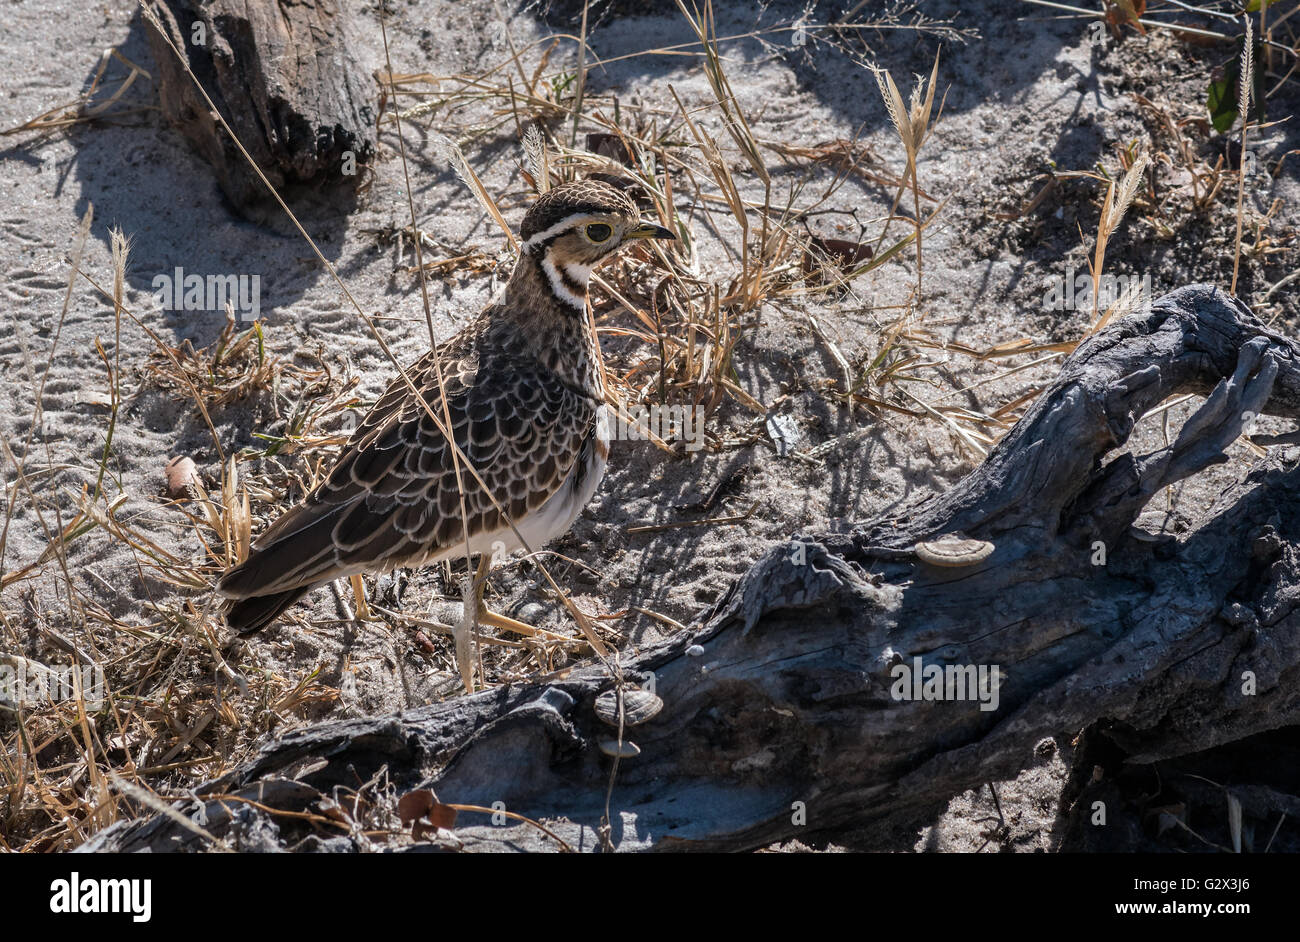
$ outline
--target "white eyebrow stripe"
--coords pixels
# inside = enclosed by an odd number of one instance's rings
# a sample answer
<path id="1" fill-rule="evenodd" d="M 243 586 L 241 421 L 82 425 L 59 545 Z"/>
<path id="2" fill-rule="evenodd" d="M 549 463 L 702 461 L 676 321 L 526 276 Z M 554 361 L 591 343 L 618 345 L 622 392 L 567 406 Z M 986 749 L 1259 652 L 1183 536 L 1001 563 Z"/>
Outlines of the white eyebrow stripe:
<path id="1" fill-rule="evenodd" d="M 533 235 L 523 245 L 524 249 L 529 249 L 549 239 L 570 227 L 577 220 L 593 217 L 591 212 L 578 212 L 570 215 L 544 230 Z"/>

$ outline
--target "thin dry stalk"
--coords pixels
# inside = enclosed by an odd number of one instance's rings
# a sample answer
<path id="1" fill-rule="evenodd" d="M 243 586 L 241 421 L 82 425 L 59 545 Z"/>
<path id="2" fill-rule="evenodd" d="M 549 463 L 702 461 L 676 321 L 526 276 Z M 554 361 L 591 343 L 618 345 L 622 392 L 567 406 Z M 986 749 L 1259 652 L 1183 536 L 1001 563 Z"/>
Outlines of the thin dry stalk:
<path id="1" fill-rule="evenodd" d="M 1246 29 L 1239 74 L 1239 91 L 1238 112 L 1242 121 L 1240 158 L 1238 169 L 1238 188 L 1236 204 L 1236 230 L 1234 244 L 1234 261 L 1230 292 L 1235 295 L 1240 265 L 1243 218 L 1244 185 L 1247 163 L 1247 144 L 1254 68 L 1253 53 L 1253 35 L 1250 17 L 1245 17 Z"/>
<path id="2" fill-rule="evenodd" d="M 140 76 L 152 82 L 150 73 L 122 55 L 116 47 L 103 51 L 88 89 L 75 100 L 56 106 L 21 124 L 0 132 L 4 136 L 30 131 L 53 131 L 96 120 L 152 110 L 153 107 L 123 108 L 110 112 L 110 108 L 119 103 L 125 93 Z M 93 100 L 99 91 L 107 67 L 112 60 L 116 60 L 127 67 L 128 73 L 124 78 L 116 80 L 119 84 L 114 92 L 98 103 Z"/>
<path id="3" fill-rule="evenodd" d="M 916 297 L 918 305 L 922 298 L 923 268 L 921 198 L 917 165 L 920 152 L 932 129 L 931 120 L 940 54 L 937 50 L 929 81 L 922 79 L 913 89 L 907 107 L 888 69 L 875 69 L 875 75 L 881 95 L 892 123 L 903 145 L 906 161 L 906 170 L 891 212 L 891 217 L 896 209 L 904 188 L 909 182 L 913 197 L 917 274 Z M 883 229 L 879 240 L 885 237 Z"/>
<path id="4" fill-rule="evenodd" d="M 1098 224 L 1097 237 L 1090 266 L 1093 286 L 1093 330 L 1100 322 L 1100 288 L 1107 246 L 1111 237 L 1118 228 L 1131 204 L 1150 161 L 1146 152 L 1142 151 L 1129 167 L 1117 188 L 1113 181 L 1109 181 Z"/>

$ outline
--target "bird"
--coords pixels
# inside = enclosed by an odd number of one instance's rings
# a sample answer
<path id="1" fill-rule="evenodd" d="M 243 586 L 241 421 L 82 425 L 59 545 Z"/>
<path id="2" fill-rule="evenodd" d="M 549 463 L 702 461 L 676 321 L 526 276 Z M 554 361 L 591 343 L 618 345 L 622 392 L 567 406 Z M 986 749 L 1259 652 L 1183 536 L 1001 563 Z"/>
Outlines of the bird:
<path id="1" fill-rule="evenodd" d="M 278 517 L 257 539 L 245 560 L 224 571 L 215 587 L 227 602 L 225 621 L 242 638 L 260 631 L 315 588 L 339 578 L 418 567 L 465 556 L 478 556 L 477 599 L 481 622 L 507 628 L 529 628 L 516 620 L 481 608 L 483 587 L 490 562 L 524 547 L 533 551 L 567 531 L 597 489 L 607 464 L 613 418 L 606 404 L 598 344 L 587 309 L 587 285 L 593 270 L 624 247 L 646 239 L 675 239 L 671 230 L 642 219 L 634 201 L 609 182 L 587 179 L 558 184 L 537 197 L 522 219 L 518 258 L 502 293 L 449 341 L 434 347 L 394 379 L 348 439 L 327 474 L 302 501 Z M 459 467 L 443 429 L 449 429 L 462 456 Z"/>

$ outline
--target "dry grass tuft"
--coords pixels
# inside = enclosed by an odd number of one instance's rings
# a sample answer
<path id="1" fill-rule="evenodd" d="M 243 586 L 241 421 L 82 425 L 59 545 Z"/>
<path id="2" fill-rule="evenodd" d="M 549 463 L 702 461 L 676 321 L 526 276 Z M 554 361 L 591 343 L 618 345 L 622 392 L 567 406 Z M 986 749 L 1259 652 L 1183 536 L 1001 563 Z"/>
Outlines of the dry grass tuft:
<path id="1" fill-rule="evenodd" d="M 123 117 L 130 114 L 153 110 L 153 106 L 125 107 L 124 95 L 140 77 L 152 82 L 151 74 L 127 58 L 116 48 L 109 48 L 102 53 L 87 89 L 74 100 L 55 106 L 19 125 L 0 131 L 3 136 L 35 131 L 45 134 L 63 130 L 79 124 Z M 115 61 L 127 69 L 127 74 L 120 78 L 106 78 L 107 67 Z M 115 86 L 110 94 L 107 90 Z"/>
<path id="2" fill-rule="evenodd" d="M 1243 203 L 1246 161 L 1250 110 L 1254 70 L 1253 50 L 1254 38 L 1251 21 L 1248 15 L 1245 19 L 1245 31 L 1239 75 L 1239 93 L 1238 112 L 1242 123 L 1240 147 L 1241 165 L 1239 169 L 1236 211 L 1236 230 L 1234 244 L 1234 261 L 1230 292 L 1235 295 L 1240 263 L 1243 220 Z"/>
<path id="3" fill-rule="evenodd" d="M 1148 155 L 1142 150 L 1128 165 L 1118 185 L 1111 181 L 1107 181 L 1107 188 L 1100 213 L 1093 255 L 1089 265 L 1093 283 L 1093 324 L 1089 332 L 1100 330 L 1110 318 L 1111 312 L 1107 311 L 1104 319 L 1099 309 L 1101 281 L 1107 246 L 1131 205 L 1150 162 Z"/>
<path id="4" fill-rule="evenodd" d="M 906 107 L 892 76 L 887 69 L 877 69 L 874 73 L 889 116 L 903 146 L 906 160 L 906 170 L 903 180 L 904 187 L 909 183 L 913 195 L 914 225 L 916 257 L 916 300 L 918 305 L 922 297 L 923 269 L 922 234 L 924 227 L 920 211 L 921 197 L 917 164 L 921 150 L 931 131 L 931 113 L 933 109 L 935 87 L 938 81 L 939 53 L 937 52 L 928 82 L 922 80 L 913 88 L 909 103 Z M 890 214 L 896 212 L 903 190 L 900 186 Z"/>

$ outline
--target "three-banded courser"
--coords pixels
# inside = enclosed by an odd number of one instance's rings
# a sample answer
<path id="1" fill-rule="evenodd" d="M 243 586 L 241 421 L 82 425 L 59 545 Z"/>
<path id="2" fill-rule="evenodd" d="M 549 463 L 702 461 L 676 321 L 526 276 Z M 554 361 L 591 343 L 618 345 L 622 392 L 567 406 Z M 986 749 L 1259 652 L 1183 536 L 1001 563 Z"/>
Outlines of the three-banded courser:
<path id="1" fill-rule="evenodd" d="M 406 370 L 420 397 L 398 376 L 349 439 L 327 477 L 299 504 L 281 515 L 258 539 L 246 561 L 224 572 L 216 588 L 231 600 L 226 621 L 243 636 L 258 631 L 314 587 L 341 577 L 425 565 L 466 554 L 479 556 L 478 602 L 489 558 L 526 546 L 533 551 L 566 531 L 595 491 L 607 463 L 609 435 L 597 344 L 586 310 L 587 284 L 592 269 L 622 246 L 643 238 L 674 238 L 667 229 L 641 221 L 634 203 L 614 187 L 594 180 L 558 185 L 539 198 L 523 218 L 519 259 L 502 295 L 456 336 Z M 452 449 L 429 411 L 446 427 L 447 416 L 457 445 L 495 499 L 495 504 L 461 461 L 459 482 Z M 520 625 L 507 617 L 483 611 L 479 620 L 506 628 Z"/>

